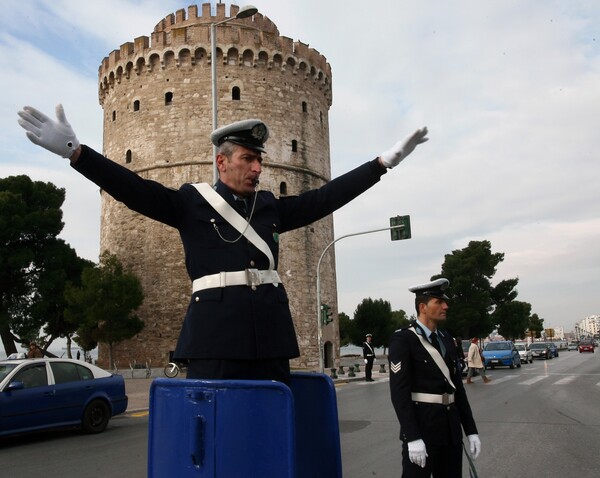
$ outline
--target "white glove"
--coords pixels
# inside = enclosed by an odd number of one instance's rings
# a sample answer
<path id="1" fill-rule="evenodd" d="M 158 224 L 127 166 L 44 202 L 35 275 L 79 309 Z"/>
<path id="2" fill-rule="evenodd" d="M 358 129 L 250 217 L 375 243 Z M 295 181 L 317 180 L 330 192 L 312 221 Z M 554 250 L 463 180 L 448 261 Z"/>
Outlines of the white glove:
<path id="1" fill-rule="evenodd" d="M 364 359 L 364 363 L 367 364 L 368 362 L 368 360 L 366 359 Z"/>
<path id="2" fill-rule="evenodd" d="M 470 451 L 473 459 L 477 459 L 478 456 L 481 450 L 481 442 L 479 438 L 478 434 L 471 434 L 473 435 L 468 435 L 467 438 L 469 442 L 470 447 Z"/>
<path id="3" fill-rule="evenodd" d="M 32 107 L 26 105 L 22 110 L 18 112 L 19 117 L 18 122 L 26 131 L 27 137 L 34 143 L 48 150 L 65 158 L 69 158 L 80 144 L 71 126 L 67 120 L 64 111 L 63 106 L 60 104 L 56 106 L 56 116 L 58 121 L 54 120 Z"/>
<path id="4" fill-rule="evenodd" d="M 426 460 L 427 456 L 425 442 L 421 439 L 409 442 L 408 443 L 409 460 L 413 463 L 423 468 L 426 466 Z"/>
<path id="5" fill-rule="evenodd" d="M 429 139 L 425 136 L 429 133 L 425 126 L 415 132 L 403 141 L 399 141 L 391 148 L 380 155 L 380 159 L 384 166 L 391 169 L 396 166 L 407 156 L 414 150 L 417 145 L 425 142 Z"/>

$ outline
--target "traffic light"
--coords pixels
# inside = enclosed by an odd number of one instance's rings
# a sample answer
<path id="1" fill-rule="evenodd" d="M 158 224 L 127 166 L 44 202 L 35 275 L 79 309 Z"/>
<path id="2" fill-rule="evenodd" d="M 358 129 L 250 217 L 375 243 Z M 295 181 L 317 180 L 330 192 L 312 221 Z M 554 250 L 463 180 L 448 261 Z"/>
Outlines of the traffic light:
<path id="1" fill-rule="evenodd" d="M 326 325 L 333 321 L 332 314 L 333 316 L 330 306 L 329 306 L 325 304 L 321 304 L 321 315 L 322 325 Z"/>
<path id="2" fill-rule="evenodd" d="M 403 216 L 390 217 L 390 226 L 404 226 L 390 229 L 392 241 L 408 239 L 412 238 L 411 237 L 411 231 L 410 218 L 411 217 L 408 215 Z"/>

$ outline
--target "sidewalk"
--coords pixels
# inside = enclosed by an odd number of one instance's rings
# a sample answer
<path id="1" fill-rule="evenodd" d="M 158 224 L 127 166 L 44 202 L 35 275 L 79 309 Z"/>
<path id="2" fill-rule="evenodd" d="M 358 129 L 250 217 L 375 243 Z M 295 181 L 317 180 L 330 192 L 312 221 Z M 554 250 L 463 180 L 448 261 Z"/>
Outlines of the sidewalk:
<path id="1" fill-rule="evenodd" d="M 156 378 L 166 378 L 163 373 L 163 369 L 152 369 L 150 377 L 146 379 L 146 371 L 142 369 L 136 370 L 124 370 L 118 372 L 124 377 L 125 381 L 126 394 L 128 395 L 128 404 L 127 413 L 133 413 L 147 411 L 149 407 L 149 394 L 152 381 Z M 333 379 L 335 385 L 352 382 L 364 381 L 365 377 L 364 370 L 364 365 L 361 358 L 359 365 L 360 371 L 353 377 L 349 377 L 349 368 L 350 362 L 343 360 L 349 364 L 343 366 L 345 374 L 339 374 L 339 369 L 336 370 L 338 377 Z M 372 377 L 376 381 L 383 378 L 387 378 L 389 372 L 386 365 L 386 373 L 380 373 L 380 365 L 374 364 Z M 185 378 L 185 374 L 179 374 L 177 379 Z M 326 375 L 331 376 L 330 370 L 325 370 Z M 313 370 L 306 370 L 309 372 L 316 372 Z"/>

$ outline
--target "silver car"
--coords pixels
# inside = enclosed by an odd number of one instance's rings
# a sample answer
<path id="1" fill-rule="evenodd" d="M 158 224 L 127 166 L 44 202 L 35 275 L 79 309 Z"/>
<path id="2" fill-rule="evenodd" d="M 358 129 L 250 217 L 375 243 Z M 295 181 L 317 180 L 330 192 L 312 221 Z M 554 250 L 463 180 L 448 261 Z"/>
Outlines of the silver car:
<path id="1" fill-rule="evenodd" d="M 519 353 L 521 363 L 533 363 L 533 355 L 527 344 L 521 343 L 517 343 L 516 342 L 515 347 Z"/>

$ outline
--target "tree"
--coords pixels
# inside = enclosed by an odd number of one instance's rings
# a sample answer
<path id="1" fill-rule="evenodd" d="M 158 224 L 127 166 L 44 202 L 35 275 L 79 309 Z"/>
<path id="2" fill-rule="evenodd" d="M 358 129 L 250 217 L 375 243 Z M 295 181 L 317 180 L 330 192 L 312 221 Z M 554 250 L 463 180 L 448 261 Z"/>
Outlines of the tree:
<path id="1" fill-rule="evenodd" d="M 404 310 L 401 309 L 396 311 L 392 311 L 391 318 L 391 325 L 392 325 L 390 333 L 387 339 L 391 338 L 392 333 L 397 330 L 406 327 L 410 324 L 410 320 L 408 319 Z"/>
<path id="2" fill-rule="evenodd" d="M 465 337 L 484 336 L 489 334 L 495 327 L 490 315 L 493 309 L 495 291 L 491 284 L 491 280 L 495 274 L 497 265 L 504 260 L 504 253 L 491 253 L 491 245 L 489 241 L 471 241 L 466 248 L 445 255 L 445 260 L 442 266 L 442 274 L 432 277 L 432 279 L 443 277 L 449 280 L 450 286 L 446 293 L 450 298 L 451 306 L 448 310 L 447 322 L 446 326 L 453 334 Z M 498 296 L 508 297 L 512 295 L 506 290 L 511 282 L 505 282 L 497 292 Z"/>
<path id="3" fill-rule="evenodd" d="M 392 315 L 390 303 L 381 299 L 374 300 L 370 298 L 365 298 L 357 307 L 354 313 L 354 317 L 352 326 L 350 330 L 350 342 L 355 345 L 361 346 L 365 339 L 365 335 L 370 332 L 373 336 L 372 343 L 374 347 L 378 347 L 387 346 L 391 334 L 392 326 Z"/>
<path id="4" fill-rule="evenodd" d="M 543 324 L 544 320 L 540 318 L 535 312 L 529 319 L 528 332 L 531 339 L 537 338 L 541 338 L 541 333 L 544 328 Z"/>
<path id="5" fill-rule="evenodd" d="M 493 313 L 493 319 L 500 335 L 507 339 L 513 340 L 518 339 L 523 339 L 528 326 L 531 312 L 531 304 L 519 301 L 508 301 L 498 306 Z"/>
<path id="6" fill-rule="evenodd" d="M 32 181 L 29 177 L 22 175 L 0 179 L 0 335 L 7 355 L 17 352 L 15 341 L 26 343 L 28 339 L 16 336 L 11 330 L 22 327 L 29 336 L 36 324 L 31 315 L 31 307 L 35 302 L 42 271 L 50 269 L 48 264 L 56 250 L 57 238 L 63 227 L 61 207 L 64 201 L 65 191 L 50 183 Z"/>
<path id="7" fill-rule="evenodd" d="M 134 274 L 124 270 L 122 265 L 116 256 L 106 252 L 101 255 L 100 266 L 83 270 L 81 287 L 69 286 L 66 291 L 66 296 L 68 307 L 65 314 L 70 323 L 79 323 L 78 334 L 84 340 L 89 340 L 91 335 L 97 342 L 103 342 L 108 345 L 109 357 L 109 366 L 113 368 L 113 345 L 120 342 L 131 338 L 143 329 L 145 323 L 133 313 L 141 304 L 143 300 L 143 293 L 140 282 Z"/>
<path id="8" fill-rule="evenodd" d="M 60 239 L 50 248 L 48 258 L 44 263 L 44 267 L 40 272 L 34 300 L 31 309 L 31 317 L 33 325 L 31 332 L 39 331 L 41 326 L 46 336 L 43 341 L 47 348 L 57 337 L 63 337 L 67 339 L 67 356 L 72 359 L 71 346 L 71 337 L 79 325 L 68 322 L 65 318 L 64 313 L 66 307 L 65 290 L 67 284 L 80 285 L 83 268 L 94 267 L 94 262 L 78 257 L 75 251 Z"/>
<path id="9" fill-rule="evenodd" d="M 352 327 L 353 323 L 348 315 L 343 312 L 339 312 L 338 315 L 339 324 L 340 342 L 340 346 L 345 346 L 349 344 L 351 335 L 350 331 Z"/>

